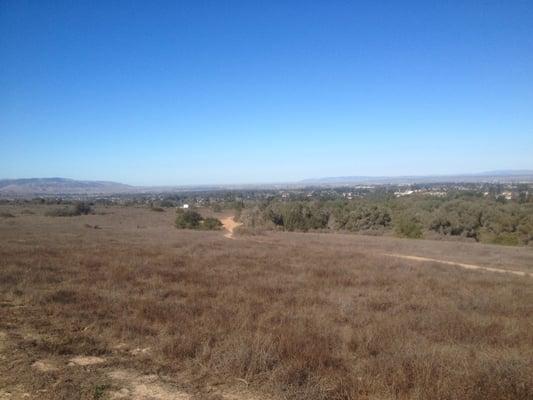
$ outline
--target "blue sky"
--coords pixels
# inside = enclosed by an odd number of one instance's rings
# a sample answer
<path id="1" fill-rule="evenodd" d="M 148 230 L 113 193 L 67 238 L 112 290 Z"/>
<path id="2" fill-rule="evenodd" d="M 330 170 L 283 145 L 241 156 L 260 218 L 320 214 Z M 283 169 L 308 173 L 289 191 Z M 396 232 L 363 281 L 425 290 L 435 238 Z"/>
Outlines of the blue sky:
<path id="1" fill-rule="evenodd" d="M 0 6 L 0 178 L 57 176 L 81 179 L 103 179 L 143 185 L 275 182 L 327 176 L 370 175 L 447 174 L 502 169 L 533 169 L 533 1 L 216 1 L 1 1 Z"/>

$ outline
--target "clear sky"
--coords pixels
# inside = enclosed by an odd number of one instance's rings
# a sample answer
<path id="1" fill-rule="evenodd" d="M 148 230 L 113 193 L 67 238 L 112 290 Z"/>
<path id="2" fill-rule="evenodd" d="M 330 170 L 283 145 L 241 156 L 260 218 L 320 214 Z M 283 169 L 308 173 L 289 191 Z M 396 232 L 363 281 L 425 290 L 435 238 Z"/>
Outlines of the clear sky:
<path id="1" fill-rule="evenodd" d="M 111 180 L 140 185 L 275 182 L 327 176 L 368 175 L 447 174 L 502 169 L 533 169 L 533 1 L 338 1 L 332 0 L 272 1 L 50 1 L 0 0 L 0 178 L 47 177 Z"/>

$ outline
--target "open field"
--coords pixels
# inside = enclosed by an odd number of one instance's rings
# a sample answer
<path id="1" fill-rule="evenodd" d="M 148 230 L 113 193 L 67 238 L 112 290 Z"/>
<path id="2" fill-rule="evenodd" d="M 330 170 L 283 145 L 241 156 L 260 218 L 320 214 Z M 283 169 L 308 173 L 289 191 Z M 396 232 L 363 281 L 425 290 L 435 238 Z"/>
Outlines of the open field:
<path id="1" fill-rule="evenodd" d="M 386 256 L 390 254 L 430 258 L 533 274 L 533 248 L 333 234 L 267 232 L 251 236 L 235 234 L 230 241 L 223 232 L 181 231 L 173 227 L 174 211 L 155 212 L 146 208 L 124 207 L 97 208 L 94 215 L 74 217 L 46 217 L 46 206 L 17 207 L 0 206 L 0 232 L 0 399 L 17 399 L 305 399 L 530 399 L 533 395 L 533 277 L 466 269 L 445 264 Z"/>

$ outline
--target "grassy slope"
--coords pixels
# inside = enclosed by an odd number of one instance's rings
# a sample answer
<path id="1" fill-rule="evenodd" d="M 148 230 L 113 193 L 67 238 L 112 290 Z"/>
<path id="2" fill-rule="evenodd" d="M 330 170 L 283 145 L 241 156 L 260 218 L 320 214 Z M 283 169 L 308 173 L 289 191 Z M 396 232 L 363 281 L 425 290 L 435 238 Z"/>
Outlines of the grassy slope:
<path id="1" fill-rule="evenodd" d="M 435 257 L 441 255 L 460 261 L 503 266 L 503 260 L 514 269 L 531 269 L 532 250 L 470 244 L 412 241 L 357 236 L 271 233 L 262 238 L 227 240 L 220 233 L 176 231 L 172 226 L 173 212 L 155 213 L 145 209 L 125 208 L 100 209 L 108 214 L 66 218 L 43 217 L 44 208 L 35 207 L 36 215 L 21 215 L 18 209 L 8 209 L 17 217 L 0 220 L 0 302 L 0 330 L 15 342 L 10 364 L 0 368 L 0 387 L 21 385 L 29 392 L 46 389 L 42 398 L 72 398 L 72 391 L 81 391 L 83 398 L 93 398 L 96 388 L 111 390 L 100 371 L 120 366 L 164 374 L 188 390 L 196 391 L 223 380 L 230 387 L 244 379 L 256 390 L 295 399 L 352 398 L 513 399 L 530 398 L 533 393 L 533 329 L 533 281 L 529 278 L 462 270 L 428 263 L 416 263 L 384 257 L 379 254 L 392 251 Z M 37 377 L 28 365 L 40 358 L 59 360 L 81 354 L 102 356 L 110 360 L 104 367 L 78 374 L 67 368 Z M 142 358 L 116 350 L 122 342 L 129 348 L 150 348 Z M 102 229 L 87 228 L 84 224 L 99 225 Z"/>

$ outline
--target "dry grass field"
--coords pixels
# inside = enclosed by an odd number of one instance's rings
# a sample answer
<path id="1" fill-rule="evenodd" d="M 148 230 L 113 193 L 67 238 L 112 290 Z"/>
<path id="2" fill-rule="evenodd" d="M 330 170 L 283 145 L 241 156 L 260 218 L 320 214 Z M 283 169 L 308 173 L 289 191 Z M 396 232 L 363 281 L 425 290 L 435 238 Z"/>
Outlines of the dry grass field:
<path id="1" fill-rule="evenodd" d="M 269 233 L 225 238 L 223 232 L 180 231 L 173 227 L 174 211 L 155 212 L 142 208 L 101 207 L 92 215 L 73 217 L 46 217 L 46 206 L 20 207 L 0 206 L 0 212 L 13 217 L 0 217 L 0 400 L 9 399 L 379 399 L 533 399 L 533 277 L 466 269 L 444 264 L 395 258 L 384 254 L 412 255 L 531 273 L 533 269 L 533 249 L 445 242 L 328 234 Z"/>

